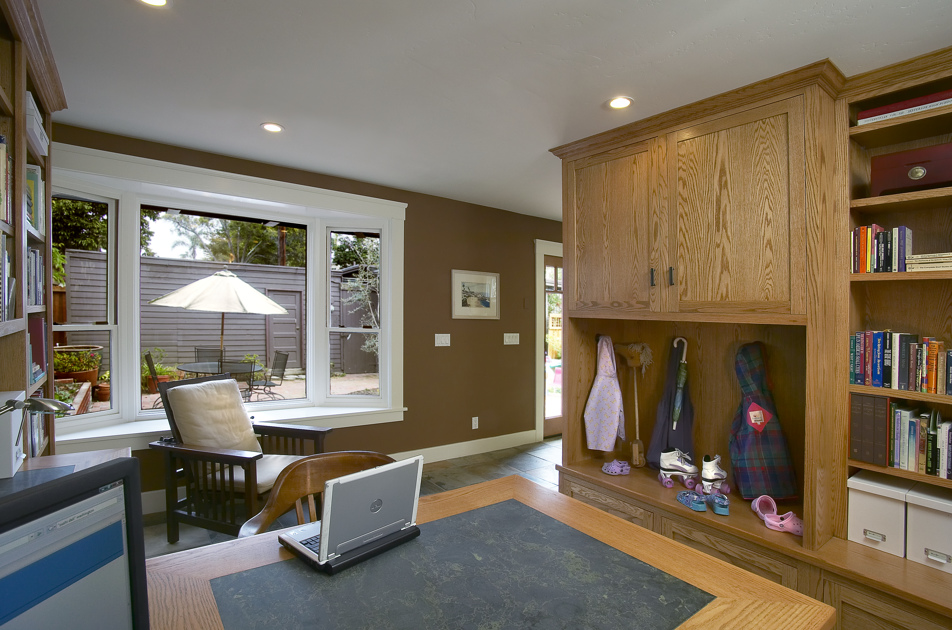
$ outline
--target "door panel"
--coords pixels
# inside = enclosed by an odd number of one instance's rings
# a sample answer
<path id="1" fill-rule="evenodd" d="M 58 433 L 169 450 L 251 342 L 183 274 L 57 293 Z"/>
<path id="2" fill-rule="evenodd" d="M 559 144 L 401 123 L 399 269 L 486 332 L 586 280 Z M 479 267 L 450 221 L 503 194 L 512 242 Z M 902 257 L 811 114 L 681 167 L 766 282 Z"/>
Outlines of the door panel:
<path id="1" fill-rule="evenodd" d="M 271 315 L 268 319 L 268 360 L 270 361 L 276 351 L 287 352 L 289 355 L 287 369 L 300 369 L 304 367 L 302 350 L 304 341 L 303 336 L 303 322 L 302 293 L 297 291 L 267 290 L 267 296 L 285 308 L 289 313 L 285 315 Z"/>
<path id="2" fill-rule="evenodd" d="M 805 253 L 792 251 L 794 233 L 803 233 L 803 167 L 802 98 L 796 97 L 670 134 L 669 151 L 673 156 L 671 178 L 678 183 L 673 198 L 671 244 L 677 251 L 676 282 L 676 312 L 789 313 L 803 284 L 793 279 L 803 268 L 791 260 L 791 252 L 802 257 Z"/>

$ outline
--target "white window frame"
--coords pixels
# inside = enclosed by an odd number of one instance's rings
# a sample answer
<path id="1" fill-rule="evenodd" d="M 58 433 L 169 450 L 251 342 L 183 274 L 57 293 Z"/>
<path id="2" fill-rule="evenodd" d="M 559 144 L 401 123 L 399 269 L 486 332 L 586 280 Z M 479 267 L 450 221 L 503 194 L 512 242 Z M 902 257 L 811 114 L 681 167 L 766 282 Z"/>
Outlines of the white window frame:
<path id="1" fill-rule="evenodd" d="M 118 230 L 114 254 L 119 262 L 115 287 L 117 302 L 116 331 L 112 336 L 116 400 L 111 411 L 57 420 L 57 435 L 108 433 L 109 428 L 136 422 L 168 427 L 162 411 L 139 410 L 139 208 L 145 204 L 219 213 L 237 217 L 274 218 L 307 226 L 306 343 L 307 386 L 305 399 L 248 405 L 256 421 L 277 421 L 335 427 L 358 426 L 403 420 L 403 270 L 404 222 L 406 204 L 275 181 L 53 143 L 52 188 L 118 200 L 117 220 L 110 227 Z M 325 389 L 329 353 L 324 313 L 328 311 L 325 278 L 329 279 L 326 234 L 329 229 L 362 228 L 381 233 L 381 397 L 329 397 Z M 137 429 L 124 426 L 121 433 L 134 433 Z"/>

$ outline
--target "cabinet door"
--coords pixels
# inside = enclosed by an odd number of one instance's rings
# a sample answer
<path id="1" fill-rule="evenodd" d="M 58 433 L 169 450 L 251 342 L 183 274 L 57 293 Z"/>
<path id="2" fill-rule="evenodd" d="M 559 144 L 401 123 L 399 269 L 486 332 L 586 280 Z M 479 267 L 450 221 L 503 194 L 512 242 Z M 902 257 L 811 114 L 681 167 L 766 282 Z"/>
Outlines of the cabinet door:
<path id="1" fill-rule="evenodd" d="M 937 614 L 907 603 L 878 591 L 829 575 L 823 581 L 823 601 L 837 609 L 837 627 L 841 630 L 931 630 L 948 629 L 952 621 Z"/>
<path id="2" fill-rule="evenodd" d="M 570 163 L 572 171 L 565 174 L 573 185 L 569 188 L 566 201 L 566 250 L 572 258 L 566 260 L 566 297 L 568 310 L 590 315 L 601 312 L 611 316 L 659 310 L 660 269 L 666 219 L 663 192 L 664 171 L 661 167 L 665 146 L 661 140 L 655 139 Z M 652 287 L 652 272 L 657 286 Z"/>
<path id="3" fill-rule="evenodd" d="M 560 492 L 587 504 L 598 508 L 647 529 L 652 530 L 654 526 L 654 513 L 638 504 L 608 491 L 597 489 L 590 485 L 579 482 L 563 474 L 560 478 Z"/>
<path id="4" fill-rule="evenodd" d="M 669 178 L 675 187 L 671 200 L 669 247 L 677 253 L 673 276 L 677 294 L 670 299 L 669 310 L 686 313 L 779 314 L 804 313 L 805 291 L 803 121 L 802 97 L 794 97 L 669 134 Z"/>

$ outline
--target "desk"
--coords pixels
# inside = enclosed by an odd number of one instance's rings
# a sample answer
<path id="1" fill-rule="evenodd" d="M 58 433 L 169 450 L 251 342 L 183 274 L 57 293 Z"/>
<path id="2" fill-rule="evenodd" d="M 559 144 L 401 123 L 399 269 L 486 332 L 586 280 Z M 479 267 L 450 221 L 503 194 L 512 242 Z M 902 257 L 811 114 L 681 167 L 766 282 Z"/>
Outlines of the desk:
<path id="1" fill-rule="evenodd" d="M 834 626 L 835 610 L 831 607 L 608 514 L 522 478 L 514 476 L 421 498 L 417 521 L 422 524 L 512 499 L 713 595 L 715 599 L 685 622 L 679 628 L 746 627 L 797 629 L 828 629 Z M 268 533 L 150 559 L 147 565 L 151 627 L 155 629 L 178 628 L 223 628 L 209 580 L 283 561 L 299 562 L 277 542 L 277 532 Z"/>
<path id="2" fill-rule="evenodd" d="M 92 451 L 67 454 L 35 457 L 26 459 L 19 470 L 12 478 L 0 480 L 0 496 L 5 496 L 54 479 L 121 457 L 131 457 L 131 448 L 126 448 Z"/>

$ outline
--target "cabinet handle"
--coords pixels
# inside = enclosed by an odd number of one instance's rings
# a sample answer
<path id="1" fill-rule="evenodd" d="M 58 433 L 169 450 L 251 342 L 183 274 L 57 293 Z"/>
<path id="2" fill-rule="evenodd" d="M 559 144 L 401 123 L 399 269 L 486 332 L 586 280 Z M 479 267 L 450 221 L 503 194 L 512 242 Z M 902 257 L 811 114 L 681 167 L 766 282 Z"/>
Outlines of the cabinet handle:
<path id="1" fill-rule="evenodd" d="M 651 267 L 650 272 L 650 286 L 654 287 L 655 285 L 655 269 Z"/>
<path id="2" fill-rule="evenodd" d="M 669 267 L 669 284 L 670 286 L 674 286 L 673 272 L 673 267 Z"/>
<path id="3" fill-rule="evenodd" d="M 878 542 L 886 542 L 886 537 L 884 534 L 867 529 L 864 529 L 863 532 L 864 536 L 869 539 Z"/>
<path id="4" fill-rule="evenodd" d="M 952 563 L 952 556 L 944 553 L 927 548 L 925 548 L 925 554 L 928 559 L 944 563 Z"/>

